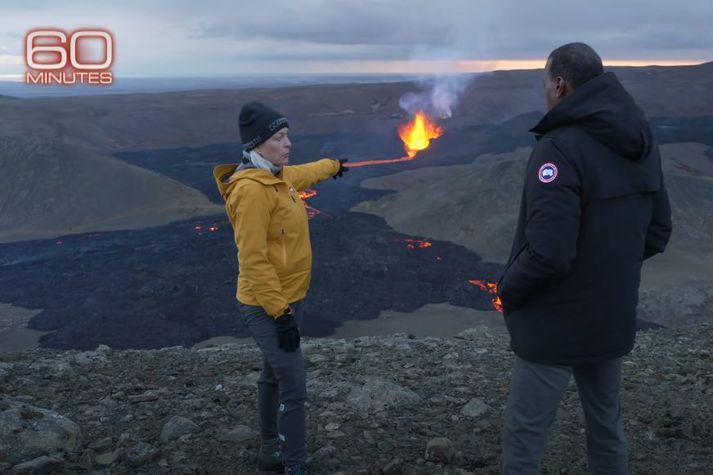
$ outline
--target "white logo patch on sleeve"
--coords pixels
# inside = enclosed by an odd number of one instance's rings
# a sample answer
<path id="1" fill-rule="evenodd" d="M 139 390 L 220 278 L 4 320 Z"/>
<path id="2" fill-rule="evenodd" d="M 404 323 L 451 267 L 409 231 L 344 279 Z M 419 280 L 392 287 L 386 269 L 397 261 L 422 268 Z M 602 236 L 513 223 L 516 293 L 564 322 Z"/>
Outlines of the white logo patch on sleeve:
<path id="1" fill-rule="evenodd" d="M 538 175 L 538 179 L 543 183 L 551 183 L 557 178 L 558 174 L 558 169 L 556 165 L 549 162 L 544 164 L 539 168 Z"/>

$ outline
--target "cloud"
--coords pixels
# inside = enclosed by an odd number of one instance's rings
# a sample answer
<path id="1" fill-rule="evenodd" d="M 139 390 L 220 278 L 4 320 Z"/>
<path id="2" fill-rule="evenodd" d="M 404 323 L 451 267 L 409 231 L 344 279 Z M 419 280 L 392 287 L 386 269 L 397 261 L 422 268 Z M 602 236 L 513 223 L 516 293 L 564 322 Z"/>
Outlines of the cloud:
<path id="1" fill-rule="evenodd" d="M 347 45 L 397 45 L 401 46 L 422 43 L 438 45 L 447 43 L 451 27 L 447 17 L 435 18 L 415 15 L 412 10 L 402 8 L 391 2 L 369 2 L 361 3 L 342 0 L 325 3 L 310 1 L 298 2 L 271 2 L 277 8 L 265 8 L 237 18 L 217 19 L 212 22 L 200 23 L 192 35 L 197 38 L 222 38 L 238 40 L 263 39 L 320 44 Z"/>
<path id="2" fill-rule="evenodd" d="M 537 2 L 453 0 L 412 0 L 408 2 L 354 1 L 340 0 L 328 2 L 305 0 L 300 3 L 272 0 L 262 8 L 247 15 L 231 15 L 198 23 L 191 35 L 198 39 L 219 38 L 229 42 L 266 41 L 289 52 L 291 43 L 300 44 L 299 58 L 332 59 L 334 50 L 319 45 L 360 46 L 345 51 L 346 59 L 353 59 L 355 54 L 364 54 L 363 59 L 447 58 L 462 59 L 532 59 L 545 56 L 555 47 L 571 41 L 586 41 L 601 50 L 604 56 L 619 57 L 658 57 L 673 53 L 677 56 L 685 55 L 685 50 L 707 51 L 713 56 L 713 3 L 708 0 L 692 0 L 674 5 L 666 0 L 642 0 L 563 3 L 555 0 L 541 0 Z"/>
<path id="3" fill-rule="evenodd" d="M 339 63 L 440 60 L 464 61 L 543 59 L 555 47 L 571 41 L 583 41 L 592 45 L 604 59 L 713 59 L 713 3 L 709 0 L 689 0 L 675 3 L 668 0 L 600 0 L 596 2 L 545 0 L 534 2 L 511 0 L 263 0 L 258 3 L 240 4 L 230 0 L 166 0 L 140 1 L 76 0 L 69 2 L 42 0 L 4 0 L 0 27 L 2 44 L 8 47 L 4 54 L 22 54 L 21 42 L 27 29 L 48 24 L 69 29 L 90 24 L 108 28 L 115 33 L 117 41 L 117 69 L 133 74 L 184 74 L 191 71 L 211 71 L 216 74 L 237 74 L 246 68 L 275 71 L 280 64 L 292 66 L 308 63 L 334 64 L 335 73 L 339 71 Z"/>

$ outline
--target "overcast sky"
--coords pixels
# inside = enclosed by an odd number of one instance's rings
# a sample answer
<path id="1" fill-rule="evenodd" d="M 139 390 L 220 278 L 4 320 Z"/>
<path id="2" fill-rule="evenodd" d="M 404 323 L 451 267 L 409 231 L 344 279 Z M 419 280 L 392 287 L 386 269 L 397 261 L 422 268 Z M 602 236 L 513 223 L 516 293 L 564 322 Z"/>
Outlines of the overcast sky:
<path id="1" fill-rule="evenodd" d="M 85 27 L 103 27 L 113 32 L 116 44 L 115 75 L 129 77 L 181 77 L 287 73 L 406 73 L 466 71 L 542 66 L 548 53 L 556 46 L 573 41 L 587 41 L 608 63 L 653 64 L 692 63 L 713 60 L 713 0 L 603 0 L 595 1 L 523 0 L 267 0 L 243 2 L 232 0 L 134 0 L 122 1 L 84 0 L 3 0 L 0 9 L 0 77 L 25 73 L 23 41 L 28 30 L 43 27 L 54 27 L 68 31 Z"/>

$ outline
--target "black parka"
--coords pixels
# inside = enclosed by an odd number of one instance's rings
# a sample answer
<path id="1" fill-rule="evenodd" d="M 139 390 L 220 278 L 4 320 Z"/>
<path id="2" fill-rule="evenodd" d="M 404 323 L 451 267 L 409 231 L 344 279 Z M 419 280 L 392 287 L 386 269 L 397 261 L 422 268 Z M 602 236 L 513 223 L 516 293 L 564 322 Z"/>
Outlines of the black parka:
<path id="1" fill-rule="evenodd" d="M 539 139 L 528 162 L 516 234 L 510 258 L 498 285 L 513 351 L 525 360 L 554 365 L 580 365 L 622 356 L 633 349 L 641 265 L 643 259 L 664 251 L 671 232 L 670 208 L 663 180 L 660 155 L 646 117 L 612 72 L 606 73 L 583 84 L 545 115 L 532 130 Z"/>

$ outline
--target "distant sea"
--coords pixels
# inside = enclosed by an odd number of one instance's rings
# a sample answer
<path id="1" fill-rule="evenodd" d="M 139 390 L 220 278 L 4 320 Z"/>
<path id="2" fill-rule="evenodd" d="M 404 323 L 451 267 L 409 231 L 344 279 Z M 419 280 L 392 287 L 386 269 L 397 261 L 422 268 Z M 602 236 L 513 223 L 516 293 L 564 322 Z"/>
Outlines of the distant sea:
<path id="1" fill-rule="evenodd" d="M 259 88 L 270 88 L 324 84 L 365 83 L 406 81 L 416 79 L 412 76 L 396 75 L 336 75 L 296 75 L 252 76 L 217 78 L 115 78 L 113 84 L 109 86 L 86 86 L 78 85 L 68 86 L 56 85 L 46 86 L 33 84 L 29 85 L 20 81 L 0 81 L 0 95 L 24 98 L 57 97 L 110 94 L 154 93 L 178 91 Z"/>

